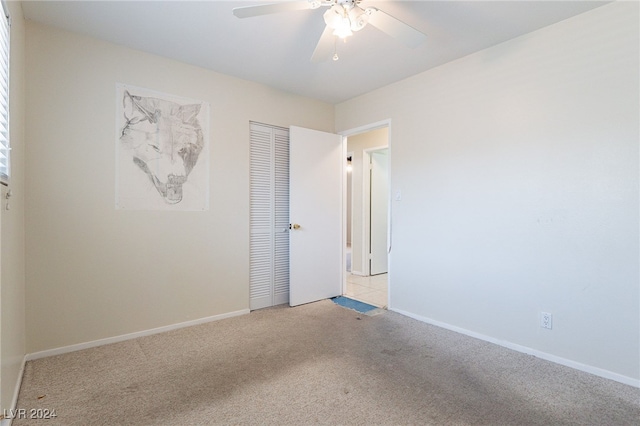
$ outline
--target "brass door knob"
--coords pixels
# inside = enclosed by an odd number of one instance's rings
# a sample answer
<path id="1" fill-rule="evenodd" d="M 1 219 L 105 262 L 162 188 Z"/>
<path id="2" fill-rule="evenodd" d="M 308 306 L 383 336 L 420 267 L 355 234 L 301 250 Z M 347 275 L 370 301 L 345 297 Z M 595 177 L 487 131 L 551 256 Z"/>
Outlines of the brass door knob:
<path id="1" fill-rule="evenodd" d="M 296 230 L 301 228 L 302 227 L 298 224 L 294 224 L 291 226 L 291 230 L 292 229 Z"/>

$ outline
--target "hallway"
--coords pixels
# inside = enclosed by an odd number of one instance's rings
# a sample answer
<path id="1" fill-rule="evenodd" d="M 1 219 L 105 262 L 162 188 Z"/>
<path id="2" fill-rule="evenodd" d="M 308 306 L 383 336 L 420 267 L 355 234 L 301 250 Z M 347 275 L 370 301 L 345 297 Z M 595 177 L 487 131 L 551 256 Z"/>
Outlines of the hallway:
<path id="1" fill-rule="evenodd" d="M 382 308 L 386 309 L 388 300 L 388 273 L 370 276 L 360 276 L 347 273 L 347 282 L 345 296 Z"/>

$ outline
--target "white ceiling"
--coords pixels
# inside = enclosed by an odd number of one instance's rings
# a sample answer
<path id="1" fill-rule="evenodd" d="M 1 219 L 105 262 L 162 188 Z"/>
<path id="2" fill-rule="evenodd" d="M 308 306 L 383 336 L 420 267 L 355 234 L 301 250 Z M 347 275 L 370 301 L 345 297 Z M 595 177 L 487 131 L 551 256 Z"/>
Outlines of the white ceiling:
<path id="1" fill-rule="evenodd" d="M 464 56 L 584 12 L 607 3 L 598 1 L 363 1 L 362 6 L 374 6 L 424 32 L 428 37 L 424 44 L 413 50 L 369 25 L 336 47 L 341 60 L 313 63 L 309 60 L 324 28 L 322 13 L 327 9 L 293 11 L 272 15 L 240 19 L 231 14 L 234 7 L 278 1 L 146 1 L 27 1 L 22 4 L 25 18 L 203 67 L 222 73 L 262 83 L 282 90 L 332 103 L 340 102 Z"/>

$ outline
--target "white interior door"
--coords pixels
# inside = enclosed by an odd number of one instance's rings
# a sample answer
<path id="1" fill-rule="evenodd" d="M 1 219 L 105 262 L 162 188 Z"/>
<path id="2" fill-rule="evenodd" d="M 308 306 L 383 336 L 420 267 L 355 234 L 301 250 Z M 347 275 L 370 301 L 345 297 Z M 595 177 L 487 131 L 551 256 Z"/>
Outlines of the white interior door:
<path id="1" fill-rule="evenodd" d="M 389 195 L 388 172 L 388 149 L 378 151 L 371 152 L 371 178 L 370 182 L 371 194 L 370 200 L 371 204 L 370 213 L 370 275 L 388 273 L 388 225 Z"/>
<path id="2" fill-rule="evenodd" d="M 290 234 L 290 283 L 289 304 L 295 306 L 341 295 L 342 273 L 342 202 L 343 196 L 342 187 L 344 158 L 342 136 L 296 127 L 290 127 L 290 205 L 289 216 L 292 227 Z"/>

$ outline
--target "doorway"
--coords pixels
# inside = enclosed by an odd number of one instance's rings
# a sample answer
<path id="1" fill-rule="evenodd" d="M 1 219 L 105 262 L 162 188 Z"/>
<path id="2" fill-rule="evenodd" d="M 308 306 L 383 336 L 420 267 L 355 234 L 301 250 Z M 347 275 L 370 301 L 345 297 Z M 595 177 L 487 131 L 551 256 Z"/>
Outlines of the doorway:
<path id="1" fill-rule="evenodd" d="M 370 244 L 363 239 L 371 219 L 361 211 L 352 217 L 362 219 L 351 231 L 354 254 L 352 260 L 349 289 L 347 289 L 346 256 L 342 256 L 344 269 L 339 266 L 346 241 L 346 175 L 344 162 L 346 157 L 348 139 L 358 139 L 359 133 L 371 133 L 367 136 L 379 135 L 378 149 L 389 145 L 388 135 L 389 121 L 338 135 L 291 126 L 289 130 L 251 122 L 251 203 L 250 310 L 282 303 L 287 295 L 291 306 L 349 293 L 354 297 L 383 308 L 389 304 L 387 273 L 372 276 L 369 262 Z M 354 173 L 353 189 L 357 181 L 368 180 L 362 160 L 367 148 L 360 147 L 353 155 L 352 164 L 359 160 L 360 169 Z M 316 168 L 321 174 L 310 178 L 306 165 L 314 163 L 320 157 L 328 163 Z M 359 196 L 353 191 L 350 201 L 361 200 L 368 193 L 359 186 Z M 332 243 L 319 249 L 317 236 L 326 240 L 330 234 Z M 316 195 L 309 195 L 309 189 L 319 182 L 324 185 Z M 306 215 L 309 210 L 320 214 L 321 224 Z M 287 254 L 276 254 L 279 247 L 286 248 L 285 240 L 289 241 Z M 290 183 L 297 183 L 302 180 L 302 192 L 294 190 Z M 305 210 L 294 209 L 292 199 L 297 199 Z M 292 248 L 295 241 L 306 244 L 306 247 Z M 309 150 L 311 144 L 321 151 L 320 155 Z M 284 149 L 278 142 L 290 142 L 289 149 Z M 323 201 L 322 194 L 332 194 L 331 200 Z M 352 290 L 357 287 L 365 287 L 355 295 Z M 290 257 L 292 252 L 301 255 L 302 259 Z M 279 280 L 278 276 L 287 278 L 287 285 Z M 370 296 L 384 292 L 374 301 Z M 307 156 L 293 155 L 295 146 L 299 147 L 294 151 Z M 288 135 L 279 135 L 278 131 L 285 131 Z M 312 264 L 304 263 L 311 258 Z M 298 296 L 294 297 L 294 286 Z"/>
<path id="2" fill-rule="evenodd" d="M 249 304 L 251 310 L 287 303 L 293 306 L 342 295 L 343 272 L 341 265 L 343 237 L 343 184 L 342 179 L 344 138 L 340 135 L 292 126 L 288 129 L 250 121 L 250 215 Z"/>
<path id="3" fill-rule="evenodd" d="M 389 157 L 389 124 L 385 123 L 347 135 L 346 148 L 346 208 L 345 214 L 346 230 L 345 243 L 345 280 L 343 290 L 345 296 L 379 307 L 387 307 L 389 299 L 388 267 L 389 227 L 389 175 L 388 171 Z"/>

